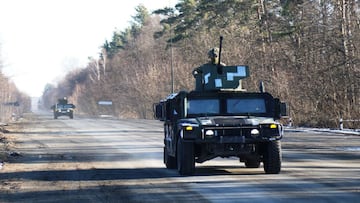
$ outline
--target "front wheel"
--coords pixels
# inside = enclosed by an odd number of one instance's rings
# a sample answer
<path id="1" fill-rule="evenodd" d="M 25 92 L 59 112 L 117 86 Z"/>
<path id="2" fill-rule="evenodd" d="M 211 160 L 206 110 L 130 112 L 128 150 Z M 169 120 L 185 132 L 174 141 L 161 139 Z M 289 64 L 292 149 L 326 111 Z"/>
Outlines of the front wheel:
<path id="1" fill-rule="evenodd" d="M 177 168 L 180 175 L 192 175 L 195 171 L 195 163 L 194 150 L 194 146 L 193 142 L 185 141 L 183 139 L 179 138 L 177 144 Z"/>
<path id="2" fill-rule="evenodd" d="M 166 164 L 166 168 L 171 169 L 176 169 L 177 167 L 177 162 L 176 158 L 171 156 L 168 154 L 166 146 L 165 145 L 163 155 L 165 166 Z"/>
<path id="3" fill-rule="evenodd" d="M 264 169 L 265 173 L 270 174 L 276 174 L 280 173 L 281 169 L 282 156 L 281 155 L 281 143 L 278 139 L 277 141 L 273 141 L 266 144 L 263 157 Z"/>

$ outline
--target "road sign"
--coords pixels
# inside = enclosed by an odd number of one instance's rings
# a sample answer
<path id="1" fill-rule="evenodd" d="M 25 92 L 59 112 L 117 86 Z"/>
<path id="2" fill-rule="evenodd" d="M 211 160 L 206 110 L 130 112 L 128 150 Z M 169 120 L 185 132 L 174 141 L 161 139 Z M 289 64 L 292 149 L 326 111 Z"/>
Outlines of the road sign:
<path id="1" fill-rule="evenodd" d="M 112 105 L 112 101 L 98 101 L 98 105 Z"/>

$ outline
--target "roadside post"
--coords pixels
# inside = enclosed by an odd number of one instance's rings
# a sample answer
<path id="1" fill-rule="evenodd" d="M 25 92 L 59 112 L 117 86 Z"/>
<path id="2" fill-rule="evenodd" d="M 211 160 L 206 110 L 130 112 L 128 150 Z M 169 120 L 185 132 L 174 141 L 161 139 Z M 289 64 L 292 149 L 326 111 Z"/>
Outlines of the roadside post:
<path id="1" fill-rule="evenodd" d="M 343 130 L 343 119 L 341 117 L 339 120 L 339 129 L 342 130 Z"/>
<path id="2" fill-rule="evenodd" d="M 340 116 L 339 123 L 339 129 L 342 130 L 344 129 L 344 122 L 351 122 L 354 124 L 355 127 L 355 125 L 356 122 L 360 122 L 360 119 L 344 119 L 341 117 Z M 354 126 L 354 130 L 356 130 L 356 126 L 355 128 Z"/>

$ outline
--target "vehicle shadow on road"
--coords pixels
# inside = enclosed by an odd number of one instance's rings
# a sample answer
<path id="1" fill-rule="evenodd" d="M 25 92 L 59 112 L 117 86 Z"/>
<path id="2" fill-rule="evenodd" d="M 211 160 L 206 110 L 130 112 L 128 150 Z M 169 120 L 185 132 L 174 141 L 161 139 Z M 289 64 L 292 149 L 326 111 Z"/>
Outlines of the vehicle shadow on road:
<path id="1" fill-rule="evenodd" d="M 11 179 L 33 180 L 42 181 L 91 181 L 114 180 L 122 180 L 145 179 L 153 179 L 164 178 L 181 177 L 177 172 L 177 170 L 171 170 L 164 168 L 130 168 L 128 169 L 92 169 L 70 170 L 52 170 L 30 171 L 13 172 L 5 173 L 0 173 L 0 180 Z M 252 170 L 240 167 L 226 166 L 217 167 L 219 166 L 206 167 L 200 167 L 196 168 L 196 173 L 192 176 L 200 176 L 223 175 L 259 175 L 264 173 L 258 170 Z"/>
<path id="2" fill-rule="evenodd" d="M 225 166 L 211 166 L 197 167 L 195 172 L 194 176 L 204 176 L 223 175 L 263 175 L 264 173 L 262 169 L 263 168 L 255 169 L 249 169 L 245 167 L 229 165 Z"/>

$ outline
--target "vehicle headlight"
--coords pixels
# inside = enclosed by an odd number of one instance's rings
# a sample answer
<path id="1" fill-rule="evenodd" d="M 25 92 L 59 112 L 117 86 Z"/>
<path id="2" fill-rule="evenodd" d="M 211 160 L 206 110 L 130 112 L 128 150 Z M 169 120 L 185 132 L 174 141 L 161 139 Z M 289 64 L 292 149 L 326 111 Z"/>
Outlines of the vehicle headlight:
<path id="1" fill-rule="evenodd" d="M 205 133 L 206 136 L 214 136 L 214 131 L 212 130 L 207 130 Z"/>
<path id="2" fill-rule="evenodd" d="M 253 137 L 257 137 L 260 133 L 258 129 L 252 129 L 251 132 L 251 136 Z"/>

